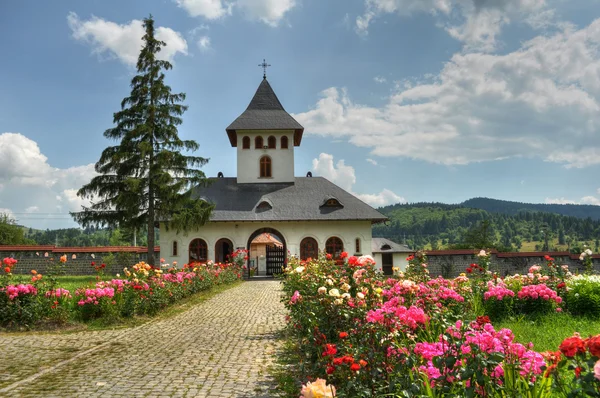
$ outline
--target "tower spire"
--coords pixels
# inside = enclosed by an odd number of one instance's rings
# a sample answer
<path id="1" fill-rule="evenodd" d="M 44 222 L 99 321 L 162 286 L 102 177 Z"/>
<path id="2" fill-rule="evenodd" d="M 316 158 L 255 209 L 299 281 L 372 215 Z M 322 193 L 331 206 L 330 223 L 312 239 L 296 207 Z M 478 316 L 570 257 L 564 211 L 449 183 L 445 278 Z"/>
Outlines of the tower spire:
<path id="1" fill-rule="evenodd" d="M 263 69 L 263 79 L 266 79 L 266 69 L 272 65 L 268 64 L 267 64 L 265 59 L 263 59 L 263 62 L 257 66 L 264 68 Z"/>

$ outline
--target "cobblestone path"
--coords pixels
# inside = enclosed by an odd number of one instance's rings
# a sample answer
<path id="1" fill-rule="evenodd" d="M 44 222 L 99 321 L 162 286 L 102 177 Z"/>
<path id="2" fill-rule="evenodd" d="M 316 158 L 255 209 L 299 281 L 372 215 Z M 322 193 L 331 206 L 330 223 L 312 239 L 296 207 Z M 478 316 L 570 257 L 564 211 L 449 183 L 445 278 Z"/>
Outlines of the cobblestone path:
<path id="1" fill-rule="evenodd" d="M 270 280 L 246 282 L 223 292 L 169 319 L 152 322 L 130 329 L 64 334 L 0 334 L 0 397 L 108 397 L 112 396 L 159 397 L 273 397 L 274 386 L 267 374 L 267 368 L 274 358 L 277 342 L 274 335 L 283 327 L 285 311 L 280 301 L 280 282 Z"/>

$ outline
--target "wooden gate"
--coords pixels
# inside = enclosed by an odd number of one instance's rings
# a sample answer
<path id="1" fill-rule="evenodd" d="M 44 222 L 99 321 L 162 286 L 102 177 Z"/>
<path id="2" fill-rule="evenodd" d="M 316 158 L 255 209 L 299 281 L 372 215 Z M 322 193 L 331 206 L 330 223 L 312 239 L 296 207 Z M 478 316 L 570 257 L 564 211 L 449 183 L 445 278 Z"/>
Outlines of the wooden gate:
<path id="1" fill-rule="evenodd" d="M 278 247 L 273 245 L 266 247 L 266 271 L 267 275 L 271 275 L 280 274 L 283 272 L 283 268 L 285 264 L 285 252 L 283 247 Z"/>

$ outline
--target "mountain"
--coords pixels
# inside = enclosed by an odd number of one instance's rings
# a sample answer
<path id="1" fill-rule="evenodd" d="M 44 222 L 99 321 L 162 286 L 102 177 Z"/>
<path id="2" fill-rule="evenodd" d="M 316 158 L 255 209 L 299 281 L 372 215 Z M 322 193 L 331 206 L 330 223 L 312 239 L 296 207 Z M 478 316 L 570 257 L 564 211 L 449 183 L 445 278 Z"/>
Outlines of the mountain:
<path id="1" fill-rule="evenodd" d="M 481 209 L 489 212 L 502 214 L 515 215 L 521 212 L 543 212 L 552 213 L 575 217 L 584 219 L 589 217 L 595 220 L 600 220 L 600 206 L 596 205 L 562 204 L 537 204 L 517 202 L 478 197 L 467 200 L 459 205 L 461 206 L 471 208 Z"/>
<path id="2" fill-rule="evenodd" d="M 580 218 L 538 210 L 545 207 L 529 207 L 525 204 L 487 199 L 476 198 L 462 204 L 425 203 L 399 204 L 383 207 L 378 210 L 390 218 L 390 222 L 373 225 L 373 237 L 386 237 L 398 242 L 406 243 L 413 248 L 422 249 L 465 248 L 476 245 L 473 241 L 485 234 L 487 248 L 495 247 L 500 250 L 528 251 L 541 250 L 579 250 L 585 244 L 597 249 L 600 244 L 600 219 Z M 489 205 L 489 210 L 465 206 L 467 202 L 471 202 L 475 205 Z M 514 203 L 521 211 L 511 210 Z"/>

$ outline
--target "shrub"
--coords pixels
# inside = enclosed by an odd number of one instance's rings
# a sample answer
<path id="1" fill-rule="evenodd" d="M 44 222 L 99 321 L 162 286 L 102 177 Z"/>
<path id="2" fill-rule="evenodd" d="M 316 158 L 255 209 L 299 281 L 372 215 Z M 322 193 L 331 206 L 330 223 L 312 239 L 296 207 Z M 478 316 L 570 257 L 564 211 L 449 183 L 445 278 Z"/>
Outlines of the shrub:
<path id="1" fill-rule="evenodd" d="M 566 306 L 569 312 L 575 315 L 582 315 L 596 317 L 600 317 L 600 276 L 582 276 L 576 276 L 567 281 L 567 291 L 565 296 Z"/>

